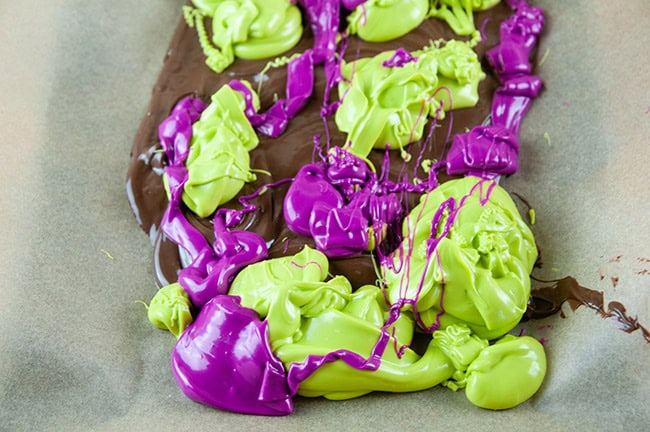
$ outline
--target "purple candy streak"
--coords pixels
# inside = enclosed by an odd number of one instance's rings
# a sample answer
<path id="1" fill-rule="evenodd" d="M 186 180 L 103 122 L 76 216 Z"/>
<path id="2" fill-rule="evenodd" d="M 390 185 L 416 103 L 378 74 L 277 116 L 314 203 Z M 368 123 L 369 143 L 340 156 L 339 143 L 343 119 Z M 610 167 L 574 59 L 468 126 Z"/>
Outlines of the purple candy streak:
<path id="1" fill-rule="evenodd" d="M 238 80 L 231 81 L 229 85 L 244 96 L 245 106 L 245 114 L 255 129 L 262 134 L 274 138 L 278 137 L 286 128 L 290 119 L 300 111 L 312 94 L 314 85 L 314 66 L 325 62 L 325 71 L 327 82 L 333 86 L 339 78 L 339 72 L 336 66 L 335 53 L 337 45 L 337 37 L 340 18 L 340 0 L 299 0 L 298 2 L 306 12 L 314 37 L 314 46 L 298 57 L 290 61 L 287 70 L 286 98 L 278 100 L 266 112 L 261 114 L 254 108 L 251 90 Z"/>
<path id="2" fill-rule="evenodd" d="M 406 50 L 402 48 L 398 48 L 391 57 L 391 58 L 381 63 L 383 67 L 391 68 L 395 67 L 399 68 L 404 66 L 406 64 L 417 61 L 419 58 L 412 56 L 412 54 Z"/>
<path id="3" fill-rule="evenodd" d="M 211 406 L 230 411 L 249 414 L 272 415 L 286 415 L 291 413 L 293 409 L 291 394 L 288 388 L 283 364 L 272 354 L 268 338 L 267 323 L 261 321 L 255 311 L 241 306 L 239 296 L 219 296 L 213 298 L 205 305 L 191 325 L 186 329 L 177 342 L 171 356 L 171 368 L 180 388 L 190 399 Z"/>
<path id="4" fill-rule="evenodd" d="M 227 294 L 231 283 L 237 272 L 246 266 L 264 259 L 268 256 L 268 249 L 262 237 L 252 232 L 238 230 L 228 231 L 222 221 L 216 216 L 214 220 L 215 230 L 215 241 L 212 248 L 205 248 L 199 256 L 190 265 L 179 272 L 179 282 L 186 292 L 195 306 L 201 307 L 213 297 L 219 294 Z"/>
<path id="5" fill-rule="evenodd" d="M 276 102 L 263 114 L 258 114 L 253 105 L 253 96 L 251 90 L 239 80 L 233 80 L 229 84 L 232 88 L 243 95 L 245 104 L 245 114 L 253 127 L 260 133 L 273 138 L 278 137 L 286 128 L 290 119 L 297 114 L 312 94 L 314 79 L 314 66 L 313 51 L 308 50 L 299 57 L 291 61 L 288 66 L 288 74 L 286 90 L 287 97 Z"/>
<path id="6" fill-rule="evenodd" d="M 491 120 L 493 125 L 502 126 L 512 131 L 515 136 L 517 136 L 521 123 L 532 101 L 539 93 L 542 87 L 542 83 L 541 79 L 535 76 L 528 75 L 509 79 L 503 83 L 503 85 L 496 90 L 492 105 Z"/>
<path id="7" fill-rule="evenodd" d="M 391 308 L 389 317 L 381 330 L 380 336 L 373 348 L 370 355 L 367 359 L 360 354 L 353 351 L 342 349 L 330 352 L 324 355 L 308 355 L 302 363 L 293 363 L 289 366 L 287 374 L 287 384 L 292 394 L 297 393 L 300 383 L 308 378 L 321 367 L 328 363 L 340 360 L 344 362 L 355 369 L 373 371 L 378 369 L 381 364 L 381 358 L 390 342 L 390 335 L 387 330 L 397 319 L 400 313 L 399 308 Z"/>
<path id="8" fill-rule="evenodd" d="M 188 172 L 184 164 L 189 151 L 189 145 L 192 135 L 192 123 L 198 120 L 206 105 L 198 99 L 186 97 L 175 106 L 170 116 L 160 124 L 159 133 L 162 146 L 168 156 L 169 165 L 164 169 L 167 175 L 170 193 L 169 203 L 161 222 L 161 229 L 169 239 L 187 251 L 191 260 L 191 264 L 179 272 L 179 282 L 195 306 L 200 308 L 216 295 L 227 293 L 230 283 L 238 271 L 245 266 L 261 260 L 269 255 L 263 238 L 254 233 L 243 231 L 228 231 L 218 216 L 214 220 L 215 243 L 211 246 L 199 231 L 188 222 L 181 209 L 183 187 L 188 177 Z"/>
<path id="9" fill-rule="evenodd" d="M 446 161 L 447 172 L 452 175 L 461 174 L 491 178 L 516 172 L 518 165 L 518 155 L 519 149 L 518 134 L 521 123 L 532 101 L 539 93 L 542 87 L 542 82 L 538 77 L 531 75 L 532 66 L 530 62 L 531 53 L 543 28 L 544 22 L 543 9 L 527 5 L 524 0 L 510 0 L 507 4 L 516 11 L 510 18 L 501 23 L 500 31 L 501 39 L 500 44 L 486 52 L 486 57 L 501 85 L 496 91 L 492 103 L 491 126 L 477 126 L 467 133 L 455 136 Z"/>

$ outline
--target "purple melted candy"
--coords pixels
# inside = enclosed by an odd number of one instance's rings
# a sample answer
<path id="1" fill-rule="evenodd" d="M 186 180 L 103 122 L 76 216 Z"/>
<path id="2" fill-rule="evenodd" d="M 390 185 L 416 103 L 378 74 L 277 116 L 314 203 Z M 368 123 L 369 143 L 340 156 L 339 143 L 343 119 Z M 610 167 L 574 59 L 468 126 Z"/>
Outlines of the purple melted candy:
<path id="1" fill-rule="evenodd" d="M 474 175 L 489 178 L 515 173 L 518 168 L 518 154 L 519 150 L 518 133 L 522 121 L 532 101 L 539 93 L 543 83 L 538 77 L 531 75 L 532 67 L 530 61 L 531 53 L 543 28 L 544 22 L 543 9 L 527 5 L 524 0 L 511 0 L 507 3 L 517 11 L 501 24 L 500 31 L 501 39 L 500 44 L 486 52 L 487 58 L 501 84 L 495 93 L 492 105 L 491 126 L 477 126 L 467 133 L 455 136 L 446 161 L 447 173 L 454 175 Z"/>
<path id="2" fill-rule="evenodd" d="M 300 4 L 306 12 L 314 38 L 314 46 L 289 62 L 287 69 L 286 98 L 280 99 L 273 104 L 265 113 L 259 114 L 253 105 L 253 98 L 250 89 L 238 80 L 231 81 L 229 85 L 244 96 L 246 116 L 257 131 L 267 136 L 277 138 L 286 128 L 290 119 L 300 111 L 312 94 L 314 86 L 314 67 L 325 62 L 325 71 L 328 87 L 333 87 L 340 76 L 336 67 L 335 55 L 340 17 L 340 0 L 298 0 Z M 347 1 L 348 5 L 360 3 Z"/>
<path id="3" fill-rule="evenodd" d="M 225 295 L 213 297 L 201 310 L 196 319 L 183 333 L 175 345 L 171 358 L 172 371 L 180 388 L 190 399 L 211 406 L 230 411 L 249 414 L 274 415 L 286 415 L 292 412 L 293 406 L 286 380 L 284 366 L 272 353 L 270 348 L 266 321 L 261 321 L 255 311 L 241 306 L 239 297 Z"/>
<path id="4" fill-rule="evenodd" d="M 301 168 L 297 174 L 285 197 L 283 211 L 284 209 L 284 217 L 288 227 L 296 233 L 306 236 L 310 236 L 310 222 L 311 214 L 316 203 L 328 209 L 342 207 L 344 203 L 342 195 L 327 180 L 324 167 L 322 163 L 308 164 Z"/>
<path id="5" fill-rule="evenodd" d="M 267 247 L 262 237 L 254 233 L 245 231 L 228 231 L 218 216 L 214 218 L 215 243 L 211 246 L 198 230 L 188 222 L 181 208 L 183 187 L 188 177 L 187 169 L 184 164 L 189 152 L 189 145 L 192 135 L 192 124 L 198 120 L 206 105 L 198 99 L 186 97 L 175 106 L 171 114 L 159 127 L 159 135 L 162 146 L 168 158 L 169 164 L 165 169 L 167 176 L 170 193 L 169 203 L 161 223 L 161 228 L 167 237 L 187 251 L 192 263 L 180 271 L 178 278 L 179 282 L 190 298 L 194 306 L 200 308 L 216 295 L 227 293 L 231 281 L 241 268 L 268 257 Z"/>
<path id="6" fill-rule="evenodd" d="M 472 175 L 484 178 L 493 178 L 500 174 L 511 174 L 517 171 L 517 155 L 519 151 L 519 142 L 511 130 L 501 126 L 492 125 L 476 127 L 464 134 L 459 134 L 454 137 L 453 142 L 446 159 L 448 173 L 452 175 L 463 174 Z"/>
<path id="7" fill-rule="evenodd" d="M 268 250 L 263 238 L 252 232 L 238 230 L 228 231 L 221 219 L 215 216 L 214 221 L 215 242 L 211 248 L 204 248 L 196 259 L 187 267 L 182 269 L 179 274 L 179 282 L 186 292 L 195 306 L 201 307 L 213 297 L 220 294 L 227 294 L 230 284 L 239 270 L 246 266 L 264 259 L 268 256 Z"/>
<path id="8" fill-rule="evenodd" d="M 398 48 L 390 58 L 382 63 L 382 67 L 393 68 L 399 68 L 411 62 L 415 62 L 419 59 L 413 56 L 410 52 L 402 48 Z"/>

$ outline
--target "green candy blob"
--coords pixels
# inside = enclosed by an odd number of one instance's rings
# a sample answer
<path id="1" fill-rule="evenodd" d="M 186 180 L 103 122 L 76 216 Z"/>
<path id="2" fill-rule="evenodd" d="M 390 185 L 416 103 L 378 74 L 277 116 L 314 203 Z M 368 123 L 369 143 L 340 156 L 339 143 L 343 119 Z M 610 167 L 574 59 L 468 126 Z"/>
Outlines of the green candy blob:
<path id="1" fill-rule="evenodd" d="M 497 410 L 511 408 L 527 400 L 535 394 L 541 386 L 546 372 L 546 359 L 543 347 L 536 339 L 527 336 L 519 337 L 508 335 L 493 345 L 482 351 L 474 362 L 467 369 L 465 381 L 465 394 L 469 401 L 482 408 Z"/>
<path id="2" fill-rule="evenodd" d="M 393 254 L 391 266 L 382 265 L 389 301 L 394 304 L 404 299 L 416 300 L 417 313 L 426 327 L 439 325 L 443 328 L 453 323 L 465 324 L 477 335 L 485 339 L 494 339 L 508 332 L 519 322 L 525 311 L 530 292 L 529 276 L 537 256 L 537 251 L 533 235 L 523 220 L 508 193 L 493 182 L 472 177 L 446 182 L 422 197 L 420 204 L 412 210 L 403 225 L 403 242 Z M 441 219 L 432 232 L 432 221 L 438 212 Z M 450 204 L 447 208 L 442 203 Z"/>
<path id="3" fill-rule="evenodd" d="M 245 106 L 243 96 L 228 86 L 224 86 L 212 96 L 212 101 L 192 128 L 193 135 L 190 144 L 190 149 L 185 165 L 188 171 L 188 176 L 181 199 L 193 212 L 202 217 L 206 217 L 213 213 L 219 205 L 226 203 L 237 195 L 245 183 L 255 180 L 255 176 L 250 170 L 250 157 L 248 152 L 258 145 L 258 137 L 244 114 Z"/>
<path id="4" fill-rule="evenodd" d="M 466 36 L 471 35 L 478 36 L 477 43 L 480 38 L 474 24 L 473 12 L 486 10 L 498 4 L 501 0 L 432 0 L 429 15 L 446 21 L 451 28 L 457 35 Z"/>
<path id="5" fill-rule="evenodd" d="M 269 323 L 269 336 L 272 347 L 291 342 L 300 337 L 301 315 L 313 316 L 326 308 L 343 308 L 352 290 L 350 283 L 343 277 L 336 277 L 327 282 L 323 282 L 328 274 L 329 264 L 325 255 L 319 251 L 306 247 L 296 255 L 266 260 L 248 266 L 239 272 L 231 284 L 228 294 L 241 297 L 241 305 L 253 309 Z"/>
<path id="6" fill-rule="evenodd" d="M 391 40 L 402 36 L 414 29 L 425 19 L 429 10 L 429 0 L 368 0 L 353 11 L 348 17 L 348 33 L 357 34 L 361 39 L 371 42 L 382 42 Z"/>
<path id="7" fill-rule="evenodd" d="M 196 8 L 188 6 L 184 7 L 185 18 L 188 25 L 197 28 L 200 43 L 206 57 L 206 63 L 210 68 L 219 73 L 226 69 L 233 62 L 235 57 L 246 59 L 260 59 L 274 57 L 290 49 L 298 43 L 302 34 L 302 18 L 298 7 L 287 0 L 192 0 Z M 205 16 L 212 18 L 212 38 L 208 36 L 204 21 Z"/>
<path id="8" fill-rule="evenodd" d="M 302 325 L 304 319 L 315 319 L 325 312 L 338 311 L 361 320 L 376 328 L 380 328 L 386 320 L 388 311 L 381 292 L 378 287 L 369 285 L 361 287 L 353 293 L 350 282 L 344 276 L 337 276 L 325 281 L 328 274 L 329 264 L 326 256 L 321 252 L 306 246 L 302 251 L 294 255 L 262 261 L 244 268 L 233 280 L 228 294 L 239 296 L 243 306 L 253 309 L 268 322 L 270 343 L 274 349 L 300 340 L 304 337 Z M 393 327 L 396 335 L 408 342 L 412 336 L 413 324 L 405 318 L 397 321 Z"/>
<path id="9" fill-rule="evenodd" d="M 338 129 L 348 134 L 346 141 L 347 150 L 364 159 L 373 148 L 384 149 L 399 149 L 421 138 L 429 116 L 444 117 L 444 111 L 474 106 L 478 101 L 478 83 L 485 78 L 476 54 L 465 42 L 450 41 L 441 47 L 439 43 L 411 54 L 417 59 L 394 68 L 382 65 L 394 55 L 393 51 L 381 53 L 374 57 L 361 59 L 342 65 L 341 72 L 344 78 L 339 85 L 339 92 L 342 102 L 335 115 L 335 119 Z"/>
<path id="10" fill-rule="evenodd" d="M 188 296 L 179 283 L 173 283 L 158 290 L 148 307 L 148 320 L 155 326 L 164 330 L 168 330 L 178 338 L 182 334 L 186 327 L 192 323 L 193 319 L 191 312 L 191 303 Z"/>

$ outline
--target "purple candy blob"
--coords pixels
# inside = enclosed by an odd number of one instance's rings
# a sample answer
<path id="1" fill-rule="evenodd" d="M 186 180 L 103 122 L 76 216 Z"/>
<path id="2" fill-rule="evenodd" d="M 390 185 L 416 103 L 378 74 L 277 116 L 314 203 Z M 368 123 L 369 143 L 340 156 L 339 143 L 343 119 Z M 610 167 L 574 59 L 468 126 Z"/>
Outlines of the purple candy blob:
<path id="1" fill-rule="evenodd" d="M 472 175 L 484 178 L 492 178 L 499 174 L 511 174 L 517 171 L 517 156 L 519 149 L 519 143 L 515 135 L 507 128 L 495 125 L 476 127 L 464 134 L 459 134 L 455 136 L 451 147 L 446 159 L 447 171 L 450 175 Z"/>
<path id="2" fill-rule="evenodd" d="M 310 234 L 314 239 L 317 249 L 324 251 L 331 259 L 356 255 L 368 249 L 368 220 L 359 209 L 352 207 L 333 208 L 319 202 L 314 207 L 311 213 L 309 222 Z"/>
<path id="3" fill-rule="evenodd" d="M 344 202 L 342 195 L 327 181 L 324 167 L 322 163 L 306 165 L 300 169 L 296 176 L 285 197 L 283 211 L 284 209 L 284 217 L 288 227 L 293 231 L 304 236 L 310 236 L 310 219 L 312 211 L 317 202 L 321 207 L 325 206 L 329 209 L 343 206 Z"/>
<path id="4" fill-rule="evenodd" d="M 485 179 L 514 173 L 518 168 L 518 155 L 519 151 L 518 132 L 522 121 L 532 101 L 541 91 L 542 81 L 537 77 L 531 75 L 532 66 L 530 62 L 531 53 L 543 28 L 544 22 L 543 9 L 527 5 L 524 0 L 511 0 L 507 3 L 516 11 L 510 18 L 501 23 L 500 30 L 501 40 L 499 44 L 486 52 L 486 57 L 501 85 L 496 91 L 492 103 L 491 126 L 477 126 L 467 133 L 455 136 L 446 161 L 447 172 L 452 175 L 460 174 L 481 176 Z"/>
<path id="5" fill-rule="evenodd" d="M 171 356 L 171 365 L 173 373 L 181 390 L 192 400 L 221 409 L 241 413 L 276 416 L 290 414 L 293 409 L 292 398 L 288 388 L 283 364 L 272 353 L 270 348 L 266 321 L 261 321 L 255 311 L 241 306 L 239 296 L 216 296 L 205 305 L 195 320 L 184 332 L 176 343 Z"/>

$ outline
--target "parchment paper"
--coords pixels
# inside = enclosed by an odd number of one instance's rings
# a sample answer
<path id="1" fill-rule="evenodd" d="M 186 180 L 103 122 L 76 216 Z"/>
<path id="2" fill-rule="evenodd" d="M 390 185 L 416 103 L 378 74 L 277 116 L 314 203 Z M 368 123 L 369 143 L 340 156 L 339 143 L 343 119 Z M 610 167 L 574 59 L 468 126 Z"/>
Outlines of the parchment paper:
<path id="1" fill-rule="evenodd" d="M 441 388 L 404 395 L 376 394 L 345 402 L 297 398 L 293 416 L 277 418 L 236 415 L 201 406 L 182 396 L 171 374 L 168 360 L 175 338 L 150 326 L 139 300 L 149 301 L 154 291 L 149 237 L 139 230 L 127 202 L 124 185 L 132 139 L 141 120 L 183 2 L 178 0 L 125 1 L 25 0 L 20 2 L 0 1 L 0 144 L 2 151 L 0 179 L 0 430 L 110 431 L 115 430 L 364 430 L 647 430 L 650 420 L 650 346 L 638 332 L 629 334 L 585 307 L 527 325 L 527 333 L 547 340 L 548 374 L 540 393 L 524 404 L 506 412 L 484 411 L 469 404 L 463 393 Z M 649 188 L 650 88 L 647 83 L 650 12 L 648 0 L 604 1 L 563 1 L 539 0 L 534 3 L 547 9 L 547 30 L 540 47 L 540 57 L 549 52 L 538 70 L 547 87 L 524 120 L 520 171 L 506 181 L 510 188 L 528 199 L 536 211 L 534 230 L 545 265 L 535 276 L 551 279 L 573 274 L 583 285 L 605 292 L 605 301 L 618 300 L 646 327 L 650 325 L 650 215 Z"/>

